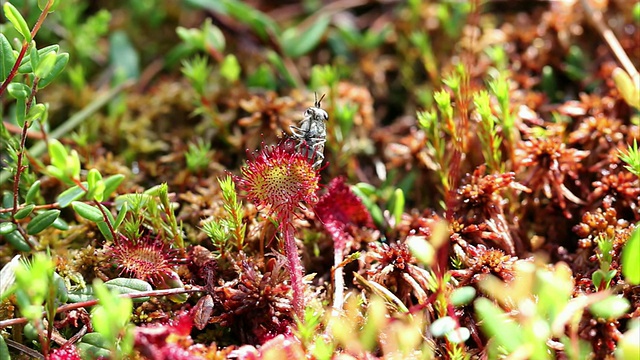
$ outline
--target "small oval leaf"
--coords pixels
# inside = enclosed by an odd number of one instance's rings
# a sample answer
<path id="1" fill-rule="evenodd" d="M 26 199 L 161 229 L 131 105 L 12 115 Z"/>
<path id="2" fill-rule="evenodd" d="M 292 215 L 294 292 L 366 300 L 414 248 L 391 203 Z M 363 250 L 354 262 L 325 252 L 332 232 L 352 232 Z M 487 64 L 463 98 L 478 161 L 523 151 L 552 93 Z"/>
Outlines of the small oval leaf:
<path id="1" fill-rule="evenodd" d="M 4 82 L 10 74 L 12 68 L 16 62 L 16 58 L 10 43 L 4 34 L 0 34 L 0 82 Z"/>
<path id="2" fill-rule="evenodd" d="M 68 151 L 61 142 L 56 139 L 51 139 L 48 143 L 48 147 L 49 153 L 51 160 L 51 165 L 59 169 L 64 171 L 66 164 L 68 155 Z"/>
<path id="3" fill-rule="evenodd" d="M 621 259 L 622 269 L 622 273 L 627 281 L 632 285 L 636 285 L 640 284 L 640 226 L 637 225 L 636 228 L 630 236 L 622 251 Z"/>
<path id="4" fill-rule="evenodd" d="M 301 56 L 312 50 L 320 41 L 325 33 L 330 21 L 330 17 L 324 13 L 318 17 L 307 29 L 291 28 L 284 30 L 280 38 L 283 50 L 286 55 L 293 58 L 296 58 Z"/>
<path id="5" fill-rule="evenodd" d="M 86 288 L 68 292 L 68 301 L 72 303 L 75 303 L 89 301 L 95 299 L 92 287 L 88 286 Z"/>
<path id="6" fill-rule="evenodd" d="M 117 278 L 108 281 L 104 283 L 106 287 L 121 294 L 127 294 L 143 292 L 151 291 L 153 290 L 152 286 L 148 283 L 142 280 L 130 278 Z M 149 297 L 132 298 L 133 302 L 143 302 L 149 300 Z"/>
<path id="7" fill-rule="evenodd" d="M 589 311 L 595 316 L 602 319 L 618 319 L 628 311 L 630 307 L 629 301 L 625 298 L 617 296 L 611 296 L 590 306 Z"/>
<path id="8" fill-rule="evenodd" d="M 35 198 L 38 193 L 39 195 L 40 185 L 41 184 L 40 180 L 36 180 L 31 186 L 28 191 L 25 198 L 25 202 L 28 204 L 32 204 L 35 202 Z"/>
<path id="9" fill-rule="evenodd" d="M 0 223 L 0 235 L 5 235 L 10 233 L 16 230 L 18 228 L 17 227 L 14 223 L 8 222 L 2 222 L 4 223 Z"/>
<path id="10" fill-rule="evenodd" d="M 37 77 L 41 79 L 48 75 L 51 71 L 56 61 L 56 54 L 52 52 L 42 57 L 38 63 L 34 73 Z"/>
<path id="11" fill-rule="evenodd" d="M 29 28 L 25 20 L 16 8 L 9 2 L 5 2 L 4 7 L 4 12 L 6 17 L 23 37 L 27 43 L 31 42 L 31 36 Z"/>
<path id="12" fill-rule="evenodd" d="M 1 335 L 0 337 L 0 360 L 10 360 L 11 358 L 9 352 L 8 347 L 3 337 Z"/>
<path id="13" fill-rule="evenodd" d="M 100 210 L 93 206 L 82 202 L 74 201 L 71 204 L 74 210 L 81 216 L 86 219 L 97 223 L 98 222 L 103 221 L 103 216 Z"/>
<path id="14" fill-rule="evenodd" d="M 456 329 L 457 325 L 456 320 L 448 316 L 446 316 L 436 320 L 431 324 L 430 329 L 432 335 L 436 337 L 442 337 Z"/>
<path id="15" fill-rule="evenodd" d="M 8 234 L 4 235 L 4 237 L 9 244 L 16 250 L 24 252 L 30 251 L 31 249 L 29 245 L 20 233 L 20 232 L 16 230 Z"/>
<path id="16" fill-rule="evenodd" d="M 458 344 L 463 343 L 470 338 L 470 332 L 468 328 L 464 327 L 460 327 L 450 332 L 445 335 L 448 341 Z"/>
<path id="17" fill-rule="evenodd" d="M 16 99 L 25 99 L 29 96 L 30 92 L 30 89 L 28 85 L 22 83 L 14 82 L 10 83 L 7 87 L 7 91 L 10 95 Z"/>
<path id="18" fill-rule="evenodd" d="M 34 235 L 44 230 L 48 227 L 53 224 L 53 223 L 58 217 L 60 213 L 60 210 L 55 209 L 53 210 L 48 210 L 40 213 L 31 220 L 27 226 L 27 234 Z"/>
<path id="19" fill-rule="evenodd" d="M 121 174 L 117 174 L 108 177 L 104 179 L 104 183 L 105 187 L 103 195 L 103 199 L 107 199 L 117 188 L 122 182 L 124 180 L 125 176 Z"/>
<path id="20" fill-rule="evenodd" d="M 461 306 L 466 305 L 472 302 L 476 295 L 476 289 L 470 286 L 465 286 L 460 288 L 455 289 L 451 294 L 450 299 L 453 306 Z"/>
<path id="21" fill-rule="evenodd" d="M 85 192 L 81 187 L 76 185 L 64 191 L 60 194 L 56 200 L 60 208 L 64 208 L 71 204 L 72 202 L 77 200 L 81 198 L 85 193 Z M 87 185 L 82 185 L 85 186 Z"/>
<path id="22" fill-rule="evenodd" d="M 26 55 L 23 59 L 18 70 L 19 73 L 33 73 L 33 68 L 31 64 L 31 60 L 30 55 Z M 37 51 L 38 56 L 43 56 L 52 51 L 57 53 L 59 49 L 59 45 L 55 44 L 53 45 L 47 46 Z"/>
<path id="23" fill-rule="evenodd" d="M 29 215 L 31 214 L 35 207 L 35 205 L 33 204 L 29 204 L 16 212 L 14 218 L 18 220 L 24 219 L 25 218 Z"/>
<path id="24" fill-rule="evenodd" d="M 113 236 L 111 232 L 109 227 L 105 221 L 99 221 L 101 222 L 97 222 L 96 224 L 98 228 L 104 237 L 108 240 L 113 241 Z"/>
<path id="25" fill-rule="evenodd" d="M 50 69 L 49 72 L 44 75 L 43 76 L 38 83 L 38 89 L 41 89 L 49 85 L 56 77 L 60 75 L 66 66 L 69 60 L 69 53 L 62 53 L 56 55 L 55 61 L 53 65 Z"/>
<path id="26" fill-rule="evenodd" d="M 100 333 L 94 332 L 92 333 L 85 334 L 80 342 L 76 344 L 78 350 L 82 359 L 110 358 L 111 354 L 109 350 L 109 344 Z"/>
<path id="27" fill-rule="evenodd" d="M 60 230 L 65 231 L 69 229 L 69 227 L 68 223 L 59 217 L 53 222 L 52 226 L 57 229 Z"/>

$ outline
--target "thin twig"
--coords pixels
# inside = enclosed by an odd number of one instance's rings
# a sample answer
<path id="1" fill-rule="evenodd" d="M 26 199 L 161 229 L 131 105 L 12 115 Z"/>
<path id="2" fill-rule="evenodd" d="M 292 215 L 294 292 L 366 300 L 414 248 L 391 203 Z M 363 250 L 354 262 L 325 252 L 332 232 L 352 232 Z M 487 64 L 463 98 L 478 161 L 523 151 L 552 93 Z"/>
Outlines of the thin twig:
<path id="1" fill-rule="evenodd" d="M 199 287 L 194 287 L 189 289 L 185 288 L 178 288 L 146 291 L 126 294 L 121 294 L 120 297 L 125 298 L 132 298 L 130 299 L 145 297 L 156 297 L 173 295 L 187 293 L 202 292 L 203 290 Z M 63 305 L 56 309 L 56 313 L 61 313 L 80 308 L 89 307 L 97 305 L 100 299 L 91 300 L 75 303 Z M 0 321 L 0 329 L 26 323 L 29 321 L 24 317 L 17 318 Z"/>
<path id="2" fill-rule="evenodd" d="M 637 87 L 640 83 L 640 75 L 613 32 L 603 20 L 603 15 L 601 11 L 595 9 L 589 4 L 588 0 L 581 0 L 581 4 L 587 15 L 587 17 L 603 38 L 619 62 L 632 79 Z"/>
<path id="3" fill-rule="evenodd" d="M 11 347 L 29 356 L 34 359 L 44 359 L 44 356 L 40 353 L 20 343 L 10 339 L 5 339 L 6 344 Z"/>

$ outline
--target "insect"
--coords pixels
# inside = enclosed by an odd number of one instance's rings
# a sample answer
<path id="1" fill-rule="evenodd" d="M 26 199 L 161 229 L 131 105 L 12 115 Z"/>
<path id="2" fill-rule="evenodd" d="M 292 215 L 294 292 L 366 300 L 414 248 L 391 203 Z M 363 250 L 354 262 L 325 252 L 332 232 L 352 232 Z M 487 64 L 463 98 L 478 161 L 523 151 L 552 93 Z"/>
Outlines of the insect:
<path id="1" fill-rule="evenodd" d="M 324 159 L 324 145 L 326 141 L 327 132 L 325 122 L 329 119 L 327 112 L 319 107 L 324 95 L 318 100 L 316 93 L 315 98 L 314 106 L 307 108 L 304 113 L 304 117 L 299 126 L 290 125 L 290 129 L 294 138 L 298 141 L 296 148 L 299 152 L 305 147 L 310 160 L 316 159 L 313 166 L 316 169 L 320 167 Z"/>

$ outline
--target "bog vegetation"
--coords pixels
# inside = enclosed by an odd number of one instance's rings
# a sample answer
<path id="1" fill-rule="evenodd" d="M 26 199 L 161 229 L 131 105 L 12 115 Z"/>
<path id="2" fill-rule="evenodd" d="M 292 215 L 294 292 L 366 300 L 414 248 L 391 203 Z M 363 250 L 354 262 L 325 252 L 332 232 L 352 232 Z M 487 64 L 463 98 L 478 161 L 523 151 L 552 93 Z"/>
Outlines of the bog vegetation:
<path id="1" fill-rule="evenodd" d="M 640 359 L 640 75 L 640 3 L 620 0 L 526 1 L 308 1 L 280 3 L 259 0 L 111 1 L 12 0 L 3 2 L 0 48 L 0 359 L 497 359 Z"/>

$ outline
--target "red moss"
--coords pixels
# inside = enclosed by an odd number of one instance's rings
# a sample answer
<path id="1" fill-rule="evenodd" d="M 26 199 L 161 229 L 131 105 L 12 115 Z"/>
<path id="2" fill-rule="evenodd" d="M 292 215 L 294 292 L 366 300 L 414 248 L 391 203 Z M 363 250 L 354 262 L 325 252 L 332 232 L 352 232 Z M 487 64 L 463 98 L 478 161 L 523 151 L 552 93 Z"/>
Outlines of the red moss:
<path id="1" fill-rule="evenodd" d="M 578 179 L 578 170 L 582 168 L 582 160 L 589 155 L 589 151 L 583 151 L 566 147 L 561 138 L 555 137 L 548 138 L 533 138 L 520 143 L 520 147 L 516 151 L 516 163 L 524 172 L 524 179 L 521 184 L 531 188 L 537 198 L 541 192 L 547 198 L 555 201 L 569 220 L 572 216 L 567 209 L 566 199 L 579 205 L 584 203 L 568 189 L 565 183 L 567 174 L 571 179 Z"/>
<path id="2" fill-rule="evenodd" d="M 328 187 L 328 192 L 322 196 L 315 207 L 315 211 L 327 230 L 331 235 L 335 243 L 335 247 L 343 249 L 348 241 L 352 237 L 349 233 L 349 229 L 353 227 L 373 227 L 373 221 L 370 214 L 361 201 L 350 189 L 342 176 L 332 180 Z"/>

